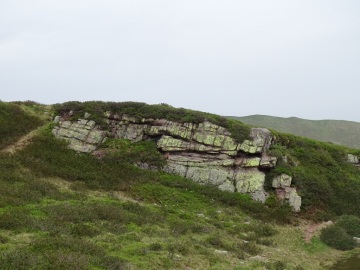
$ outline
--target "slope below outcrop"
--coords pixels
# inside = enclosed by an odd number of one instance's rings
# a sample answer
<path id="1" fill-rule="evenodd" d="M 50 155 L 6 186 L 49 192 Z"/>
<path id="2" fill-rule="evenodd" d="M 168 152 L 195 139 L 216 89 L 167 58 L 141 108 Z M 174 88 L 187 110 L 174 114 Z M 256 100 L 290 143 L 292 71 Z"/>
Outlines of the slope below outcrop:
<path id="1" fill-rule="evenodd" d="M 31 143 L 32 138 L 39 134 L 40 130 L 41 130 L 45 127 L 43 126 L 41 126 L 31 131 L 18 139 L 18 140 L 11 144 L 0 150 L 1 153 L 4 153 L 13 154 L 23 149 Z"/>

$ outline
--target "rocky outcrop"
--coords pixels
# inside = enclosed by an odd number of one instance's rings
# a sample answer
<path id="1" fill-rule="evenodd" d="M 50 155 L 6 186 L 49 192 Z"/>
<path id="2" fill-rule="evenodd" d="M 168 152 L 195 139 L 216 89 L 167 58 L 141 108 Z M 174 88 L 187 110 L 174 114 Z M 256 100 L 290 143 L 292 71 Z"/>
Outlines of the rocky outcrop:
<path id="1" fill-rule="evenodd" d="M 107 137 L 128 139 L 134 142 L 151 139 L 156 141 L 158 149 L 163 153 L 167 163 L 163 170 L 167 172 L 176 174 L 193 180 L 198 183 L 216 186 L 223 191 L 246 193 L 251 195 L 254 199 L 262 202 L 266 200 L 267 194 L 264 189 L 265 175 L 264 170 L 276 166 L 277 158 L 267 155 L 272 139 L 271 132 L 263 128 L 251 128 L 250 138 L 239 143 L 232 138 L 230 132 L 225 128 L 206 121 L 198 124 L 190 123 L 181 123 L 162 119 L 138 118 L 125 115 L 113 115 L 107 112 L 108 131 L 101 130 L 92 120 L 80 119 L 76 122 L 66 121 L 60 118 L 56 119 L 58 124 L 52 131 L 55 136 L 69 141 L 69 147 L 80 152 L 93 152 Z M 290 202 L 294 201 L 294 205 L 298 205 L 298 198 L 290 191 L 286 198 Z"/>
<path id="2" fill-rule="evenodd" d="M 301 198 L 297 193 L 296 188 L 292 187 L 291 186 L 292 177 L 286 174 L 282 174 L 275 177 L 274 178 L 272 182 L 272 187 L 276 189 L 276 192 L 277 196 L 280 200 L 287 201 L 291 207 L 292 207 L 295 212 L 299 212 L 300 211 L 301 203 Z"/>

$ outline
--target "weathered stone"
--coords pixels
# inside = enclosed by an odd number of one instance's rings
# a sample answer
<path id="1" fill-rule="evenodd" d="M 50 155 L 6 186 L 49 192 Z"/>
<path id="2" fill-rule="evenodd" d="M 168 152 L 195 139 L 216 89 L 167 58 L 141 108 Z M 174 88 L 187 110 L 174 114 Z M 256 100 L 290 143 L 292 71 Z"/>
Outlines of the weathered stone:
<path id="1" fill-rule="evenodd" d="M 213 167 L 209 168 L 205 167 L 188 167 L 185 177 L 189 178 L 195 181 L 195 182 L 205 184 L 218 186 L 222 185 L 225 181 L 231 178 L 231 172 L 227 169 L 219 166 L 217 167 Z"/>
<path id="2" fill-rule="evenodd" d="M 270 156 L 265 153 L 263 153 L 259 166 L 262 168 L 271 168 L 275 167 L 277 162 L 277 158 L 275 157 Z"/>
<path id="3" fill-rule="evenodd" d="M 113 130 L 113 134 L 115 131 L 115 138 L 119 138 L 126 139 L 130 140 L 134 142 L 138 142 L 142 140 L 143 140 L 144 135 L 147 128 L 147 126 L 145 125 L 133 124 L 130 124 L 126 125 L 121 125 L 117 126 L 115 130 Z"/>
<path id="4" fill-rule="evenodd" d="M 222 148 L 218 147 L 204 145 L 199 143 L 186 141 L 169 136 L 165 135 L 163 135 L 159 141 L 157 143 L 158 148 L 159 148 L 163 151 L 171 152 L 172 151 L 189 151 L 204 152 L 212 154 L 217 154 L 224 153 L 230 156 L 234 156 L 238 153 L 235 151 L 224 151 Z"/>
<path id="5" fill-rule="evenodd" d="M 261 151 L 262 148 L 258 148 L 252 141 L 248 140 L 244 140 L 244 142 L 242 144 L 238 145 L 237 150 L 239 150 L 248 153 L 254 154 Z"/>
<path id="6" fill-rule="evenodd" d="M 241 193 L 252 193 L 261 190 L 263 190 L 263 187 L 265 179 L 265 174 L 257 169 L 258 168 L 251 168 L 247 169 L 238 169 L 235 173 L 234 177 L 237 191 Z"/>
<path id="7" fill-rule="evenodd" d="M 271 138 L 271 133 L 268 129 L 262 128 L 252 128 L 250 134 L 251 140 L 245 140 L 243 143 L 239 145 L 237 149 L 242 151 L 245 152 L 253 154 L 256 153 L 262 153 L 267 152 L 271 144 L 272 136 Z"/>
<path id="8" fill-rule="evenodd" d="M 260 164 L 260 158 L 258 157 L 248 157 L 250 158 L 244 157 L 240 157 L 242 158 L 237 158 L 235 161 L 235 165 L 242 167 L 258 167 Z"/>
<path id="9" fill-rule="evenodd" d="M 301 207 L 301 198 L 297 193 L 295 188 L 293 188 L 293 189 L 289 191 L 289 201 L 288 201 L 290 206 L 292 207 L 295 212 L 299 212 Z"/>
<path id="10" fill-rule="evenodd" d="M 88 129 L 93 129 L 96 125 L 95 121 L 91 120 L 89 120 L 86 125 L 85 128 Z"/>
<path id="11" fill-rule="evenodd" d="M 166 166 L 163 167 L 163 170 L 168 173 L 179 175 L 185 177 L 187 173 L 188 167 L 184 165 L 179 164 L 172 162 L 168 162 Z"/>
<path id="12" fill-rule="evenodd" d="M 282 174 L 275 177 L 274 178 L 272 182 L 272 187 L 275 188 L 281 188 L 290 187 L 292 179 L 292 177 L 286 174 Z"/>
<path id="13" fill-rule="evenodd" d="M 252 193 L 251 194 L 252 199 L 256 201 L 263 202 L 261 203 L 265 203 L 266 199 L 267 199 L 268 195 L 265 191 L 265 190 L 261 189 L 263 190 L 258 190 Z"/>
<path id="14" fill-rule="evenodd" d="M 235 192 L 235 187 L 232 181 L 226 180 L 223 184 L 219 185 L 218 188 L 223 191 L 234 192 Z"/>
<path id="15" fill-rule="evenodd" d="M 214 250 L 214 253 L 221 255 L 225 255 L 229 253 L 228 251 L 224 250 Z"/>
<path id="16" fill-rule="evenodd" d="M 235 160 L 230 158 L 226 155 L 210 155 L 206 154 L 190 153 L 182 153 L 182 154 L 175 155 L 177 154 L 172 154 L 167 156 L 168 162 L 172 162 L 183 165 L 191 167 L 206 167 L 219 166 L 228 167 L 233 166 Z"/>
<path id="17" fill-rule="evenodd" d="M 258 146 L 256 147 L 262 147 L 261 152 L 265 152 L 268 151 L 271 144 L 272 136 L 271 138 L 271 133 L 268 129 L 264 128 L 252 128 L 250 133 L 250 137 L 252 138 L 254 145 Z"/>
<path id="18" fill-rule="evenodd" d="M 140 120 L 136 117 L 131 116 L 127 115 L 124 114 L 121 119 L 126 122 L 129 123 L 138 123 L 142 121 Z"/>
<path id="19" fill-rule="evenodd" d="M 98 145 L 101 144 L 106 136 L 106 132 L 96 129 L 94 121 L 89 121 L 84 119 L 80 119 L 76 122 L 64 121 L 60 121 L 56 127 L 52 131 L 55 137 L 64 139 L 69 142 L 69 148 L 79 152 L 85 152 L 89 153 L 95 150 Z"/>
<path id="20" fill-rule="evenodd" d="M 148 131 L 147 132 L 148 135 L 153 136 L 164 135 L 164 134 L 172 136 L 179 137 L 184 139 L 189 140 L 191 139 L 192 131 L 192 125 L 188 123 L 184 124 L 182 124 L 170 121 L 164 120 L 160 120 L 155 122 L 155 123 L 159 125 L 152 125 Z"/>
<path id="21" fill-rule="evenodd" d="M 282 188 L 277 188 L 276 191 L 277 197 L 281 200 L 288 202 L 288 203 L 292 208 L 295 212 L 299 212 L 301 207 L 301 198 L 297 193 L 296 188 L 286 187 Z"/>
<path id="22" fill-rule="evenodd" d="M 352 154 L 348 154 L 347 156 L 348 160 L 348 162 L 354 164 L 358 164 L 359 162 L 359 158 L 356 156 Z"/>
<path id="23" fill-rule="evenodd" d="M 59 123 L 61 119 L 61 117 L 60 116 L 56 116 L 53 121 L 55 123 Z"/>

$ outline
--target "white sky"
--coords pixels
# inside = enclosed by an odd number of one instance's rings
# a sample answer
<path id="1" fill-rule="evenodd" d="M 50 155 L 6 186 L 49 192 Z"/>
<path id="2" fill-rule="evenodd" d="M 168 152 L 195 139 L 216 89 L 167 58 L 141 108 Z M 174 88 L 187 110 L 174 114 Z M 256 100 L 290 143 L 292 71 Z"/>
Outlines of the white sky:
<path id="1" fill-rule="evenodd" d="M 32 100 L 48 104 L 72 100 L 137 101 L 149 103 L 167 103 L 176 107 L 188 108 L 220 114 L 240 116 L 254 114 L 261 114 L 287 117 L 294 116 L 310 119 L 339 119 L 360 121 L 359 105 L 360 97 L 360 0 L 162 0 L 0 0 L 0 99 L 4 101 Z"/>

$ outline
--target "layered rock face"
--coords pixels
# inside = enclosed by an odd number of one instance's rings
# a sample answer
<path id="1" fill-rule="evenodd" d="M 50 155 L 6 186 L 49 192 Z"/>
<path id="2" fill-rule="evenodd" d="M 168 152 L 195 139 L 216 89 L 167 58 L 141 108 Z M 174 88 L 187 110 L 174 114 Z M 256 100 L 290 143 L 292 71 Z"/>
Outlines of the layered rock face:
<path id="1" fill-rule="evenodd" d="M 80 119 L 76 122 L 66 121 L 62 120 L 60 117 L 56 117 L 54 122 L 59 124 L 55 126 L 52 132 L 58 138 L 64 139 L 69 142 L 69 147 L 74 150 L 80 152 L 84 152 L 89 153 L 96 150 L 97 146 L 105 140 L 106 136 L 106 132 L 101 130 L 97 127 L 95 122 L 91 120 L 89 121 L 85 119 Z"/>
<path id="2" fill-rule="evenodd" d="M 272 139 L 270 130 L 262 128 L 251 128 L 250 139 L 238 144 L 231 136 L 230 132 L 224 128 L 209 122 L 204 122 L 199 124 L 174 122 L 163 119 L 141 119 L 124 115 L 113 115 L 109 113 L 107 117 L 110 131 L 101 130 L 90 120 L 80 119 L 76 122 L 70 122 L 57 118 L 58 125 L 54 128 L 53 133 L 56 137 L 65 139 L 70 143 L 69 147 L 80 152 L 93 152 L 107 137 L 127 139 L 136 142 L 148 139 L 156 140 L 158 149 L 163 153 L 167 161 L 167 165 L 162 170 L 185 177 L 202 184 L 213 185 L 224 191 L 237 192 L 250 194 L 254 199 L 262 202 L 266 200 L 267 195 L 264 189 L 265 176 L 264 169 L 275 167 L 277 159 L 267 154 Z M 301 206 L 296 206 L 295 211 Z M 288 202 L 292 201 L 289 196 Z"/>

